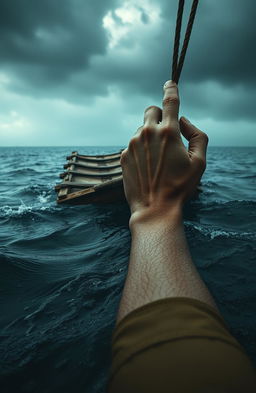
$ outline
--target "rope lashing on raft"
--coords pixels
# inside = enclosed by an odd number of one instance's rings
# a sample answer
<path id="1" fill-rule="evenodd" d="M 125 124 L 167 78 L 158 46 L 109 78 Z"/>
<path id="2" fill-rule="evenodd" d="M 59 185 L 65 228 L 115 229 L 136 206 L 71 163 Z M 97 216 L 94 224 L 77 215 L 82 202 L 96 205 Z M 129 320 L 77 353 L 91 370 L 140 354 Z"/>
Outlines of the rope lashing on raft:
<path id="1" fill-rule="evenodd" d="M 179 58 L 179 51 L 180 37 L 182 22 L 183 13 L 185 0 L 179 0 L 179 4 L 177 13 L 176 26 L 174 45 L 173 52 L 172 75 L 171 79 L 178 84 L 181 73 L 185 58 L 189 42 L 191 34 L 196 13 L 199 0 L 194 0 L 192 5 L 188 23 L 183 44 Z"/>

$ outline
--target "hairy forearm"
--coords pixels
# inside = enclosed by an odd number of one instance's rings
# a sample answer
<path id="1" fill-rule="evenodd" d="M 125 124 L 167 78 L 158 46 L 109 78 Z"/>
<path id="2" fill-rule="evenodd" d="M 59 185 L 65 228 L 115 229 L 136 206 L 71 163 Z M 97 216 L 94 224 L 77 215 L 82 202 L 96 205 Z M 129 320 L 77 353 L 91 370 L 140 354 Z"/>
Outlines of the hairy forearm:
<path id="1" fill-rule="evenodd" d="M 168 297 L 188 297 L 197 299 L 206 302 L 212 306 L 217 308 L 212 297 L 199 275 L 192 261 L 185 235 L 184 230 L 181 208 L 175 208 L 167 213 L 164 211 L 151 214 L 143 219 L 137 219 L 132 217 L 130 226 L 132 238 L 129 267 L 124 290 L 120 305 L 117 321 L 133 310 L 147 303 L 160 299 Z M 132 280 L 130 277 L 130 271 L 132 271 Z"/>

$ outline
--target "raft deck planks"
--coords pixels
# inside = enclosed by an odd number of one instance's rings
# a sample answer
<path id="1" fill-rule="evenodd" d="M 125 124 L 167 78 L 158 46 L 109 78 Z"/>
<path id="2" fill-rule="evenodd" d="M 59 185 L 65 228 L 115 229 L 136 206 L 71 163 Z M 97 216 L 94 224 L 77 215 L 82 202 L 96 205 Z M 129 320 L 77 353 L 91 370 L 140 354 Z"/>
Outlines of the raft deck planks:
<path id="1" fill-rule="evenodd" d="M 120 162 L 121 150 L 119 152 L 105 155 L 81 155 L 74 151 L 71 155 L 67 157 L 68 162 L 64 166 L 65 172 L 60 174 L 60 178 L 63 179 L 62 182 L 56 185 L 55 190 L 57 193 L 57 203 L 60 204 L 64 203 L 73 204 L 107 203 L 125 200 L 123 187 L 122 172 Z"/>

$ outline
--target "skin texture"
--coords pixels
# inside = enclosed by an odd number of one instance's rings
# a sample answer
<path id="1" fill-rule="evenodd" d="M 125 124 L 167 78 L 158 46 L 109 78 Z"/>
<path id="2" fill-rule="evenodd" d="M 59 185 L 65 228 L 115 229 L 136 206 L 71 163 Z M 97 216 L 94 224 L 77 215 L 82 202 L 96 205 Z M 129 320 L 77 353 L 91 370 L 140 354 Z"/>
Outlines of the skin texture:
<path id="1" fill-rule="evenodd" d="M 143 126 L 139 128 L 129 144 L 128 148 L 123 151 L 121 158 L 125 194 L 131 210 L 130 225 L 132 239 L 129 266 L 117 318 L 117 323 L 131 311 L 147 303 L 166 297 L 188 297 L 200 300 L 217 309 L 215 302 L 198 273 L 192 261 L 184 232 L 182 213 L 183 204 L 195 193 L 197 186 L 206 167 L 206 152 L 208 140 L 208 136 L 193 125 L 183 117 L 179 120 L 179 97 L 177 85 L 171 81 L 167 81 L 164 87 L 163 108 L 152 106 L 145 110 Z M 188 150 L 184 145 L 181 138 L 181 133 L 189 142 Z"/>

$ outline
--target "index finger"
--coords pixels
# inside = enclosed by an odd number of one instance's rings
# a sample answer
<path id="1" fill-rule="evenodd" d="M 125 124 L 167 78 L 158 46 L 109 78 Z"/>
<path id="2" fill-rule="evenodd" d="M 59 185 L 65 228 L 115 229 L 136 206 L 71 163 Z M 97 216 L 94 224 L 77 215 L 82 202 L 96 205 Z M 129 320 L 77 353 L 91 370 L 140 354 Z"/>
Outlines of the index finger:
<path id="1" fill-rule="evenodd" d="M 170 80 L 165 83 L 164 88 L 163 107 L 163 111 L 162 122 L 169 123 L 175 121 L 179 122 L 178 121 L 179 111 L 179 106 L 180 102 L 179 97 L 178 88 L 175 82 L 174 82 Z"/>

